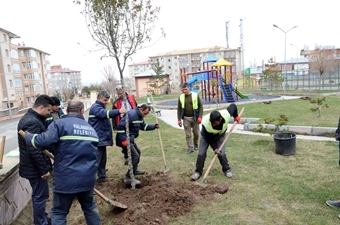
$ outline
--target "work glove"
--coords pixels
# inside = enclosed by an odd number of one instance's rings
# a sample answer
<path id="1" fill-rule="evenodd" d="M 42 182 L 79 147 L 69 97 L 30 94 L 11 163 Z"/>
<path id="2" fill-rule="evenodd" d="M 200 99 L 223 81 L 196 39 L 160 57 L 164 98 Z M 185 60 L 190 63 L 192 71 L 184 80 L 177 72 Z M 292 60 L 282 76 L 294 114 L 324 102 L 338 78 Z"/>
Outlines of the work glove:
<path id="1" fill-rule="evenodd" d="M 242 117 L 238 116 L 234 118 L 234 121 L 237 121 L 239 123 L 241 119 L 241 118 Z"/>
<path id="2" fill-rule="evenodd" d="M 127 140 L 123 140 L 122 142 L 122 146 L 125 147 L 127 146 Z"/>
<path id="3" fill-rule="evenodd" d="M 202 120 L 201 116 L 200 118 L 199 116 L 197 120 L 198 124 L 201 124 Z"/>
<path id="4" fill-rule="evenodd" d="M 217 156 L 221 156 L 221 151 L 220 153 L 219 149 L 215 149 L 214 152 Z"/>
<path id="5" fill-rule="evenodd" d="M 178 120 L 178 126 L 181 127 L 182 127 L 182 123 L 181 120 Z"/>
<path id="6" fill-rule="evenodd" d="M 155 125 L 154 123 L 155 129 L 161 128 L 160 127 L 160 125 L 156 123 Z"/>

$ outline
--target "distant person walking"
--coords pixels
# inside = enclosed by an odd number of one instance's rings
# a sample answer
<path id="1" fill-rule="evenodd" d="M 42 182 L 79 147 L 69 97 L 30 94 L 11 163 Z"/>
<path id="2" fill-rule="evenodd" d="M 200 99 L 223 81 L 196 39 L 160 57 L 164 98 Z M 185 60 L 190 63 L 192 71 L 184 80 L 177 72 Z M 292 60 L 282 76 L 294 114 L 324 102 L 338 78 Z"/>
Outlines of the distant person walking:
<path id="1" fill-rule="evenodd" d="M 222 167 L 222 171 L 228 178 L 232 178 L 232 172 L 226 154 L 226 142 L 223 146 L 220 151 L 218 151 L 222 144 L 225 138 L 225 134 L 228 128 L 228 126 L 231 116 L 233 117 L 235 121 L 239 122 L 241 118 L 238 115 L 237 106 L 234 104 L 230 104 L 227 109 L 218 111 L 216 110 L 208 114 L 203 117 L 202 125 L 200 142 L 198 154 L 196 162 L 196 168 L 195 172 L 192 177 L 193 180 L 197 180 L 202 175 L 206 157 L 207 155 L 207 150 L 210 145 L 214 152 L 214 153 L 218 155 L 218 158 Z"/>
<path id="2" fill-rule="evenodd" d="M 90 125 L 94 128 L 98 135 L 99 139 L 97 156 L 98 164 L 98 177 L 97 182 L 104 182 L 106 179 L 106 169 L 107 155 L 106 146 L 112 146 L 113 144 L 112 129 L 110 121 L 110 118 L 114 118 L 119 115 L 127 112 L 127 110 L 123 108 L 114 110 L 107 110 L 105 106 L 109 103 L 110 96 L 107 91 L 103 90 L 98 93 L 96 102 L 91 106 L 89 113 L 89 117 L 88 121 Z"/>
<path id="3" fill-rule="evenodd" d="M 32 188 L 32 194 L 33 216 L 35 225 L 48 225 L 48 217 L 46 211 L 46 202 L 49 197 L 48 179 L 52 170 L 51 160 L 47 156 L 43 154 L 42 149 L 37 149 L 26 143 L 24 139 L 18 134 L 18 143 L 20 155 L 19 168 L 19 175 L 24 178 L 27 178 Z M 54 103 L 50 97 L 46 95 L 41 95 L 37 97 L 32 108 L 28 109 L 27 113 L 21 118 L 18 124 L 17 130 L 28 131 L 32 133 L 40 134 L 46 130 L 45 123 L 46 117 L 50 112 L 51 108 Z"/>
<path id="4" fill-rule="evenodd" d="M 123 90 L 121 85 L 116 86 L 116 90 L 117 98 L 113 104 L 112 109 L 113 110 L 118 109 L 125 108 L 124 102 L 123 101 L 124 97 Z M 125 92 L 126 100 L 127 98 L 127 103 L 126 110 L 129 111 L 136 108 L 137 107 L 137 103 L 134 96 Z M 118 115 L 114 118 L 112 118 L 112 126 L 115 133 L 117 132 L 117 126 L 119 123 L 122 117 L 126 115 L 125 114 L 122 114 Z M 128 163 L 128 158 L 127 147 L 122 147 L 122 153 L 124 154 L 125 164 L 126 166 Z"/>
<path id="5" fill-rule="evenodd" d="M 190 87 L 188 83 L 183 83 L 181 87 L 182 93 L 178 100 L 177 113 L 178 125 L 182 128 L 182 119 L 185 132 L 186 139 L 187 145 L 187 150 L 186 154 L 191 154 L 194 150 L 198 151 L 199 129 L 199 125 L 202 121 L 203 110 L 203 106 L 200 98 L 198 94 L 190 92 Z M 191 136 L 193 132 L 193 137 Z"/>

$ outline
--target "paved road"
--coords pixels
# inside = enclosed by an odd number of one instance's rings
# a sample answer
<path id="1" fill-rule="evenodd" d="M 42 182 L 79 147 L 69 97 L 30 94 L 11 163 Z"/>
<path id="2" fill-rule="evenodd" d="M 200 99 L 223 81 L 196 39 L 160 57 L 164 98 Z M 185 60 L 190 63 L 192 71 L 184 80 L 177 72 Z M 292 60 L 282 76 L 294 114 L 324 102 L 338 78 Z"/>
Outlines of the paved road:
<path id="1" fill-rule="evenodd" d="M 20 117 L 16 118 L 15 118 L 3 121 L 0 124 L 1 127 L 0 132 L 0 138 L 1 136 L 0 142 L 2 145 L 2 137 L 6 135 L 5 148 L 4 154 L 5 154 L 14 149 L 18 147 L 17 134 L 17 125 L 20 119 Z"/>
<path id="2" fill-rule="evenodd" d="M 16 114 L 13 119 L 8 118 L 4 118 L 4 117 L 0 119 L 0 144 L 2 144 L 2 136 L 6 136 L 5 146 L 4 155 L 18 147 L 17 132 L 17 126 L 20 119 L 24 114 Z M 85 120 L 87 121 L 88 119 L 88 111 L 87 109 L 84 113 Z M 87 106 L 89 107 L 89 101 Z M 66 114 L 65 110 L 66 110 L 64 107 L 64 111 Z"/>

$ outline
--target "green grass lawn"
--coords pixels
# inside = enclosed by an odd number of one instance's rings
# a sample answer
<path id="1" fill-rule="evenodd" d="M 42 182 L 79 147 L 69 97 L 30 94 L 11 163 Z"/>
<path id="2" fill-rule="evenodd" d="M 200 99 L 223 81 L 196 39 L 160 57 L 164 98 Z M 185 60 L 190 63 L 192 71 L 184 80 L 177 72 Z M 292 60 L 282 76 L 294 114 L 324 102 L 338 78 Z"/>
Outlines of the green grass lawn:
<path id="1" fill-rule="evenodd" d="M 337 216 L 340 210 L 328 207 L 324 202 L 329 199 L 340 199 L 339 178 L 339 161 L 338 142 L 296 140 L 296 154 L 291 156 L 283 156 L 275 154 L 273 138 L 269 137 L 256 136 L 237 134 L 231 134 L 227 142 L 227 155 L 233 171 L 233 178 L 229 179 L 222 174 L 220 163 L 216 161 L 206 181 L 206 188 L 213 184 L 227 182 L 230 188 L 226 194 L 215 194 L 215 200 L 211 202 L 206 202 L 196 205 L 189 214 L 172 220 L 169 224 L 237 224 L 244 225 L 252 224 L 256 225 L 261 224 L 316 224 L 336 224 L 340 222 Z M 252 103 L 239 106 L 239 110 L 245 106 L 243 117 L 254 117 L 263 119 L 270 116 L 275 117 L 281 113 L 286 114 L 289 118 L 288 125 L 337 127 L 340 108 L 340 97 L 331 96 L 326 98 L 326 103 L 331 106 L 323 110 L 321 118 L 317 118 L 317 114 L 309 109 L 313 106 L 307 101 L 298 99 L 294 100 L 273 101 L 272 104 Z M 162 138 L 167 164 L 171 171 L 171 176 L 182 182 L 191 182 L 190 177 L 195 171 L 196 154 L 185 155 L 186 147 L 184 132 L 160 121 Z M 140 132 L 137 142 L 142 152 L 140 167 L 151 173 L 162 171 L 164 167 L 158 136 L 156 131 Z M 109 175 L 123 177 L 126 169 L 123 163 L 123 157 L 119 148 L 113 147 L 108 151 Z M 213 152 L 209 149 L 205 167 L 205 171 L 213 158 Z M 154 123 L 155 119 L 151 114 L 144 119 L 149 123 Z M 111 212 L 101 211 L 102 217 Z"/>
<path id="2" fill-rule="evenodd" d="M 226 194 L 215 194 L 215 200 L 196 205 L 188 215 L 174 219 L 170 224 L 276 224 L 334 224 L 338 223 L 337 215 L 340 211 L 326 206 L 325 201 L 329 199 L 340 199 L 338 155 L 338 142 L 297 140 L 296 154 L 292 156 L 283 156 L 275 154 L 273 141 L 272 137 L 253 136 L 238 134 L 232 134 L 227 141 L 227 155 L 234 174 L 230 180 L 222 174 L 220 164 L 216 161 L 206 181 L 206 188 L 213 184 L 227 182 L 230 188 Z M 196 157 L 195 153 L 188 155 L 184 154 L 186 150 L 185 140 L 183 131 L 172 127 L 160 121 L 162 138 L 168 167 L 171 171 L 171 176 L 183 182 L 190 182 L 190 176 L 194 173 Z M 136 140 L 142 152 L 140 168 L 146 169 L 149 173 L 155 173 L 164 170 L 164 165 L 156 130 L 148 132 L 140 132 L 140 137 Z M 123 177 L 126 169 L 123 165 L 123 157 L 118 148 L 113 147 L 109 154 L 108 162 L 113 162 L 109 168 L 109 176 L 113 174 Z M 213 154 L 209 148 L 205 171 L 212 160 Z M 155 118 L 149 114 L 145 120 L 150 123 L 154 123 Z"/>
<path id="3" fill-rule="evenodd" d="M 299 99 L 289 100 L 284 100 L 274 101 L 270 104 L 256 103 L 252 103 L 238 106 L 239 108 L 244 107 L 246 108 L 242 117 L 255 118 L 260 118 L 260 120 L 253 123 L 260 123 L 264 124 L 264 119 L 268 117 L 278 118 L 279 114 L 284 114 L 289 118 L 288 125 L 292 125 L 326 127 L 337 127 L 338 122 L 340 114 L 340 97 L 334 96 L 328 96 L 325 103 L 329 104 L 329 108 L 323 108 L 321 112 L 321 117 L 318 117 L 318 113 L 310 110 L 312 108 L 316 107 L 316 105 L 312 104 L 308 101 Z M 312 97 L 313 99 L 318 97 Z"/>

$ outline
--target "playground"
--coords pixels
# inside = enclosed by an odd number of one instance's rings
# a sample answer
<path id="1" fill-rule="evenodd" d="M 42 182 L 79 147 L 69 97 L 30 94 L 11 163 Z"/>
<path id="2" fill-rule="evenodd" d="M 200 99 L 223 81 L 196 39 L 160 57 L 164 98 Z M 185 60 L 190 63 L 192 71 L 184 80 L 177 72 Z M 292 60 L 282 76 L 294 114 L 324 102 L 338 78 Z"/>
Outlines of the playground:
<path id="1" fill-rule="evenodd" d="M 236 102 L 240 99 L 246 99 L 249 97 L 246 95 L 241 93 L 237 88 L 233 81 L 232 64 L 222 58 L 220 59 L 212 55 L 203 61 L 203 70 L 194 72 L 187 73 L 185 68 L 180 68 L 181 83 L 187 82 L 190 86 L 190 90 L 193 92 L 200 93 L 203 100 L 210 102 L 223 103 L 221 102 L 227 103 Z"/>

